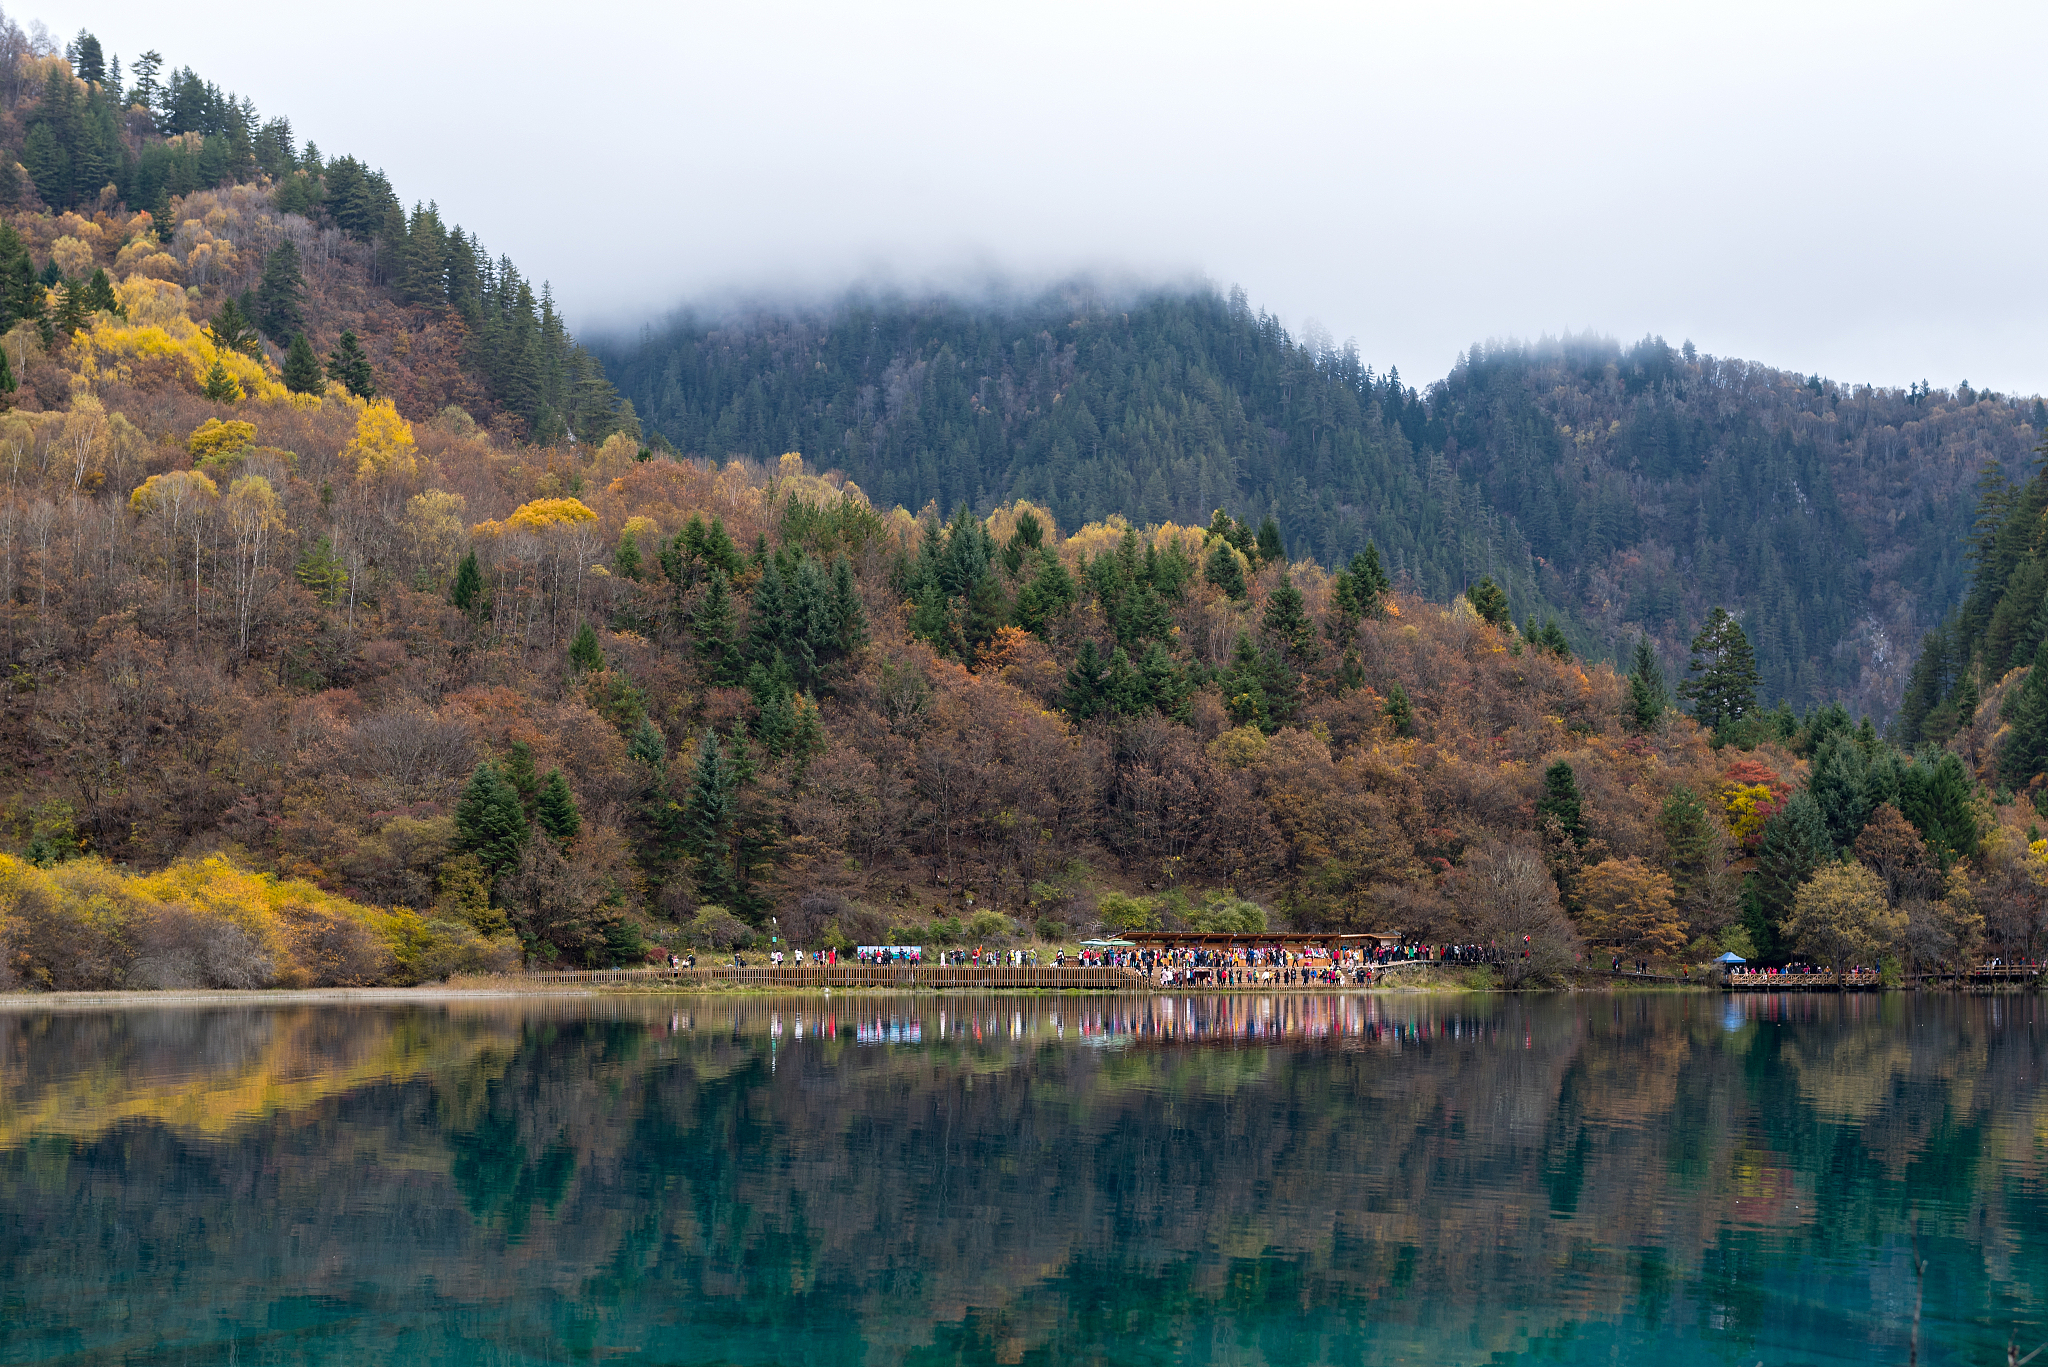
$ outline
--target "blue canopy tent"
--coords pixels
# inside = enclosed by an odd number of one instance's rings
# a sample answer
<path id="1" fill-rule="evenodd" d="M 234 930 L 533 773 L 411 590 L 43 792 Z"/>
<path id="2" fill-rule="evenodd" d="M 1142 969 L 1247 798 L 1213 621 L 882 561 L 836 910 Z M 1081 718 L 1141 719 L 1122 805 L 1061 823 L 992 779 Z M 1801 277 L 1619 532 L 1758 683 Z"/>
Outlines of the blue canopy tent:
<path id="1" fill-rule="evenodd" d="M 1730 965 L 1747 963 L 1746 959 L 1730 951 L 1718 956 L 1714 962 Z"/>

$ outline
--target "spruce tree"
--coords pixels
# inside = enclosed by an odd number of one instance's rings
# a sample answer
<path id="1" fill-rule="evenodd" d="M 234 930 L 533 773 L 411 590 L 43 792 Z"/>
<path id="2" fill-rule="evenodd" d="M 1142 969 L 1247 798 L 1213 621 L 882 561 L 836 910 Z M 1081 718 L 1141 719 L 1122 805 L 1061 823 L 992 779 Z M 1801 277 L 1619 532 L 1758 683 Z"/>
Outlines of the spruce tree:
<path id="1" fill-rule="evenodd" d="M 106 271 L 102 268 L 96 268 L 83 286 L 82 299 L 84 310 L 87 314 L 105 312 L 117 317 L 125 317 L 125 308 L 121 305 Z"/>
<path id="2" fill-rule="evenodd" d="M 1765 959 L 1781 955 L 1779 931 L 1792 908 L 1798 889 L 1818 867 L 1836 856 L 1822 811 L 1809 792 L 1795 793 L 1784 808 L 1769 819 L 1763 833 L 1753 885 L 1743 917 L 1753 943 Z"/>
<path id="3" fill-rule="evenodd" d="M 690 620 L 694 652 L 703 684 L 712 687 L 731 687 L 743 679 L 741 654 L 735 641 L 739 624 L 724 570 L 713 570 L 705 591 Z"/>
<path id="4" fill-rule="evenodd" d="M 1386 717 L 1395 735 L 1409 738 L 1413 733 L 1413 713 L 1411 701 L 1405 690 L 1399 682 L 1394 682 L 1390 686 L 1382 707 L 1382 715 Z"/>
<path id="5" fill-rule="evenodd" d="M 1276 563 L 1285 560 L 1285 551 L 1279 527 L 1274 517 L 1269 514 L 1263 519 L 1257 533 L 1256 543 L 1258 560 L 1262 564 Z"/>
<path id="6" fill-rule="evenodd" d="M 261 345 L 257 332 L 235 299 L 231 297 L 225 299 L 213 317 L 207 330 L 209 338 L 217 349 L 224 351 L 237 351 L 252 357 L 261 356 Z"/>
<path id="7" fill-rule="evenodd" d="M 1583 805 L 1574 770 L 1568 762 L 1561 759 L 1554 762 L 1545 772 L 1543 795 L 1536 804 L 1538 820 L 1546 816 L 1554 817 L 1563 833 L 1575 842 L 1583 841 Z"/>
<path id="8" fill-rule="evenodd" d="M 1119 645 L 1113 649 L 1103 682 L 1103 695 L 1107 710 L 1117 715 L 1136 716 L 1153 710 L 1153 701 L 1144 676 L 1132 661 L 1123 646 Z"/>
<path id="9" fill-rule="evenodd" d="M 7 357 L 4 347 L 0 347 L 0 407 L 8 406 L 11 402 L 10 398 L 4 397 L 13 395 L 18 389 L 18 382 L 13 373 L 12 366 Z"/>
<path id="10" fill-rule="evenodd" d="M 317 396 L 325 394 L 327 378 L 306 334 L 301 331 L 293 333 L 282 370 L 282 380 L 287 390 L 293 393 Z"/>
<path id="11" fill-rule="evenodd" d="M 362 399 L 373 399 L 377 392 L 371 364 L 354 331 L 344 331 L 329 356 L 326 371 L 329 378 L 342 385 L 351 394 Z"/>
<path id="12" fill-rule="evenodd" d="M 1075 721 L 1085 721 L 1098 714 L 1105 706 L 1103 679 L 1105 664 L 1094 641 L 1084 639 L 1077 651 L 1075 661 L 1066 674 L 1058 705 Z"/>
<path id="13" fill-rule="evenodd" d="M 627 752 L 630 758 L 646 766 L 658 774 L 666 768 L 666 743 L 661 731 L 650 718 L 642 717 L 628 741 Z"/>
<path id="14" fill-rule="evenodd" d="M 1151 643 L 1138 663 L 1138 669 L 1143 678 L 1146 692 L 1152 704 L 1162 713 L 1177 720 L 1185 720 L 1188 712 L 1188 688 L 1185 675 L 1164 644 L 1156 640 Z"/>
<path id="15" fill-rule="evenodd" d="M 591 625 L 585 622 L 574 637 L 568 651 L 568 658 L 573 669 L 579 672 L 595 672 L 605 669 L 605 661 L 601 646 Z"/>
<path id="16" fill-rule="evenodd" d="M 1959 860 L 1975 857 L 1983 840 L 1976 808 L 1974 786 L 1961 757 L 1949 750 L 1932 763 L 1915 763 L 1902 773 L 1898 804 L 1904 816 L 1919 830 L 1930 853 L 1934 855 L 1945 873 Z"/>
<path id="17" fill-rule="evenodd" d="M 569 788 L 559 769 L 552 769 L 542 787 L 534 808 L 534 823 L 559 843 L 568 843 L 580 833 L 581 824 L 580 815 Z"/>
<path id="18" fill-rule="evenodd" d="M 2027 788 L 2034 777 L 2048 770 L 2048 640 L 2044 640 L 2034 651 L 2028 671 L 2005 705 L 2003 716 L 2009 727 L 1998 751 L 1998 779 L 2007 789 L 2018 791 Z"/>
<path id="19" fill-rule="evenodd" d="M 1369 541 L 1364 551 L 1353 557 L 1348 569 L 1356 582 L 1360 611 L 1363 616 L 1376 617 L 1384 615 L 1384 597 L 1391 589 L 1391 583 L 1383 568 L 1376 543 Z"/>
<path id="20" fill-rule="evenodd" d="M 517 864 L 529 832 L 526 815 L 518 795 L 490 761 L 479 763 L 455 808 L 456 849 L 476 856 L 485 871 L 486 881 L 494 881 Z"/>
<path id="21" fill-rule="evenodd" d="M 236 403 L 244 397 L 242 389 L 220 360 L 216 358 L 205 377 L 203 391 L 206 398 L 214 403 L 229 404 Z"/>
<path id="22" fill-rule="evenodd" d="M 529 817 L 535 810 L 541 787 L 530 744 L 523 740 L 512 742 L 502 771 L 504 779 L 519 800 L 522 812 Z"/>
<path id="23" fill-rule="evenodd" d="M 865 609 L 856 584 L 850 560 L 843 551 L 835 558 L 832 571 L 832 618 L 836 627 L 838 652 L 843 656 L 855 652 L 868 642 L 869 632 Z"/>
<path id="24" fill-rule="evenodd" d="M 1669 698 L 1661 670 L 1647 636 L 1642 636 L 1637 642 L 1629 675 L 1630 701 L 1630 719 L 1636 731 L 1647 732 L 1657 725 L 1669 705 Z"/>
<path id="25" fill-rule="evenodd" d="M 1844 850 L 1853 844 L 1874 809 L 1868 798 L 1866 778 L 1867 759 L 1853 734 L 1838 734 L 1825 741 L 1815 756 L 1807 790 L 1820 810 L 1833 845 Z"/>
<path id="26" fill-rule="evenodd" d="M 1716 732 L 1754 712 L 1760 679 L 1751 645 L 1738 620 L 1718 605 L 1693 641 L 1687 679 L 1679 686 L 1679 697 L 1694 703 L 1694 717 L 1703 728 Z"/>
<path id="27" fill-rule="evenodd" d="M 265 258 L 264 269 L 254 297 L 254 320 L 263 333 L 281 345 L 303 330 L 304 324 L 303 305 L 304 285 L 298 248 L 287 238 Z"/>
<path id="28" fill-rule="evenodd" d="M 641 569 L 641 556 L 634 531 L 630 527 L 622 530 L 619 542 L 614 554 L 612 572 L 620 578 L 638 581 Z"/>
<path id="29" fill-rule="evenodd" d="M 1267 635 L 1281 643 L 1297 661 L 1305 662 L 1314 658 L 1315 638 L 1313 626 L 1305 612 L 1303 595 L 1292 583 L 1290 574 L 1283 572 L 1278 583 L 1268 598 L 1261 626 Z"/>
<path id="30" fill-rule="evenodd" d="M 1231 599 L 1240 600 L 1246 596 L 1246 584 L 1242 563 L 1228 540 L 1217 540 L 1205 566 L 1205 579 Z"/>
<path id="31" fill-rule="evenodd" d="M 1507 593 L 1488 575 L 1466 591 L 1466 598 L 1481 619 L 1494 627 L 1504 629 L 1511 625 L 1510 611 Z"/>
<path id="32" fill-rule="evenodd" d="M 480 606 L 483 585 L 477 556 L 473 549 L 466 553 L 458 563 L 450 593 L 450 602 L 464 613 L 471 613 Z"/>
<path id="33" fill-rule="evenodd" d="M 735 867 L 734 834 L 739 813 L 736 795 L 740 780 L 715 734 L 707 732 L 700 743 L 698 755 L 678 816 L 676 838 L 692 867 L 701 900 L 733 908 L 741 890 Z"/>

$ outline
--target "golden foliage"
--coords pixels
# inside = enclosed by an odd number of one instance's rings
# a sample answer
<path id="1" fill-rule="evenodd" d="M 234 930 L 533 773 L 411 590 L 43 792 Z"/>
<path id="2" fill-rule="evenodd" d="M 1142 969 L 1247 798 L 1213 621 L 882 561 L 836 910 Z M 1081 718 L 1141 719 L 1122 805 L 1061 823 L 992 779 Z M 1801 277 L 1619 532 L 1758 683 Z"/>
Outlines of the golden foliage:
<path id="1" fill-rule="evenodd" d="M 411 426 L 388 400 L 377 400 L 366 405 L 358 418 L 354 438 L 342 453 L 345 460 L 353 460 L 358 480 L 385 478 L 408 480 L 417 473 L 416 444 Z"/>
<path id="2" fill-rule="evenodd" d="M 504 521 L 506 526 L 532 531 L 540 531 L 559 526 L 592 523 L 597 520 L 597 514 L 576 497 L 535 499 L 521 506 Z"/>
<path id="3" fill-rule="evenodd" d="M 187 441 L 187 450 L 197 461 L 218 460 L 244 452 L 253 445 L 257 430 L 254 424 L 244 421 L 209 418 L 191 433 Z"/>
<path id="4" fill-rule="evenodd" d="M 198 504 L 200 500 L 218 498 L 218 488 L 211 478 L 199 471 L 173 471 L 150 476 L 130 494 L 129 503 L 130 509 L 142 515 L 164 512 L 176 515 Z"/>

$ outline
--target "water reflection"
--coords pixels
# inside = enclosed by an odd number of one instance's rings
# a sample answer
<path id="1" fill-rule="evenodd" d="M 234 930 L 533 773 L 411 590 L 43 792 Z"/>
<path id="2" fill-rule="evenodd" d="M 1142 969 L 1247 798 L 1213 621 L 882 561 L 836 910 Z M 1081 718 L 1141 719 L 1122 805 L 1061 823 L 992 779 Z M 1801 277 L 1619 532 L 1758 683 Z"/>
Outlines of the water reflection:
<path id="1" fill-rule="evenodd" d="M 2048 1112 L 2040 999 L 1791 995 L 1531 999 L 1224 994 L 1072 998 L 602 999 L 0 1013 L 0 1360 L 523 1362 L 630 1353 L 658 1362 L 1455 1362 L 1664 1358 L 1674 1362 L 1905 1361 L 1918 1251 L 1926 1260 L 1922 1361 L 1991 1363 L 2048 1336 Z"/>

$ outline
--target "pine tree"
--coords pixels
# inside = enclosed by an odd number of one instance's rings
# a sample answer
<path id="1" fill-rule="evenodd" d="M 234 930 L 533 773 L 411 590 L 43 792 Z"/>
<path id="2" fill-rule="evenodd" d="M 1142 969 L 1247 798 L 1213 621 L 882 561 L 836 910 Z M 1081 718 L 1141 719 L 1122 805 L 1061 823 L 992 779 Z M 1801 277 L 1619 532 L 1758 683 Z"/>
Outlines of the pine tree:
<path id="1" fill-rule="evenodd" d="M 282 371 L 282 380 L 287 390 L 295 394 L 322 395 L 326 391 L 327 378 L 305 332 L 293 333 Z"/>
<path id="2" fill-rule="evenodd" d="M 568 843 L 580 833 L 581 818 L 568 786 L 559 769 L 552 769 L 543 785 L 534 807 L 534 823 L 559 843 Z"/>
<path id="3" fill-rule="evenodd" d="M 1543 627 L 1533 638 L 1534 642 L 1560 659 L 1570 659 L 1573 653 L 1568 640 L 1554 619 L 1547 618 Z"/>
<path id="4" fill-rule="evenodd" d="M 1384 614 L 1384 596 L 1391 590 L 1391 583 L 1382 566 L 1381 557 L 1374 542 L 1369 541 L 1364 551 L 1352 559 L 1348 570 L 1357 583 L 1359 610 L 1364 617 L 1377 617 Z"/>
<path id="5" fill-rule="evenodd" d="M 1629 675 L 1630 699 L 1630 719 L 1636 731 L 1645 732 L 1655 728 L 1670 704 L 1661 670 L 1647 636 L 1638 638 Z"/>
<path id="6" fill-rule="evenodd" d="M 458 563 L 450 593 L 450 602 L 464 613 L 470 613 L 479 606 L 483 587 L 479 564 L 474 549 L 467 552 Z"/>
<path id="7" fill-rule="evenodd" d="M 1144 676 L 1132 661 L 1123 646 L 1119 645 L 1113 649 L 1105 674 L 1102 691 L 1107 710 L 1117 715 L 1138 716 L 1153 710 L 1153 701 Z"/>
<path id="8" fill-rule="evenodd" d="M 326 372 L 330 379 L 344 386 L 350 394 L 362 399 L 374 398 L 377 392 L 371 364 L 354 331 L 343 331 L 335 348 L 329 355 Z"/>
<path id="9" fill-rule="evenodd" d="M 641 570 L 641 556 L 634 531 L 630 527 L 623 530 L 613 558 L 613 573 L 621 578 L 638 581 Z"/>
<path id="10" fill-rule="evenodd" d="M 234 404 L 244 397 L 242 389 L 220 360 L 216 359 L 205 376 L 203 392 L 208 401 L 223 404 Z"/>
<path id="11" fill-rule="evenodd" d="M 1703 728 L 1716 732 L 1754 712 L 1760 679 L 1751 645 L 1740 623 L 1724 609 L 1717 606 L 1693 642 L 1687 678 L 1679 687 L 1679 696 L 1694 703 L 1694 717 Z"/>
<path id="12" fill-rule="evenodd" d="M 1582 841 L 1584 836 L 1582 799 L 1576 783 L 1576 773 L 1569 763 L 1561 759 L 1554 762 L 1545 772 L 1543 795 L 1535 805 L 1539 820 L 1546 816 L 1554 817 L 1563 833 L 1575 842 Z"/>
<path id="13" fill-rule="evenodd" d="M 1505 629 L 1511 625 L 1509 605 L 1506 592 L 1489 575 L 1467 589 L 1466 598 L 1481 619 L 1493 627 Z"/>
<path id="14" fill-rule="evenodd" d="M 591 625 L 587 622 L 580 627 L 569 648 L 568 657 L 572 668 L 579 672 L 593 672 L 605 669 L 605 661 L 601 646 Z"/>
<path id="15" fill-rule="evenodd" d="M 454 816 L 457 849 L 476 856 L 492 882 L 517 864 L 529 832 L 525 810 L 517 793 L 488 760 L 478 766 L 458 803 Z"/>
<path id="16" fill-rule="evenodd" d="M 1982 839 L 1976 808 L 1974 787 L 1962 758 L 1951 750 L 1943 753 L 1933 764 L 1916 763 L 1902 772 L 1898 804 L 1904 816 L 1919 830 L 1930 853 L 1936 857 L 1944 873 L 1959 860 L 1973 858 L 1979 851 Z"/>
<path id="17" fill-rule="evenodd" d="M 304 329 L 303 300 L 305 290 L 298 248 L 287 238 L 265 258 L 263 273 L 255 293 L 254 320 L 263 333 L 281 345 Z"/>

